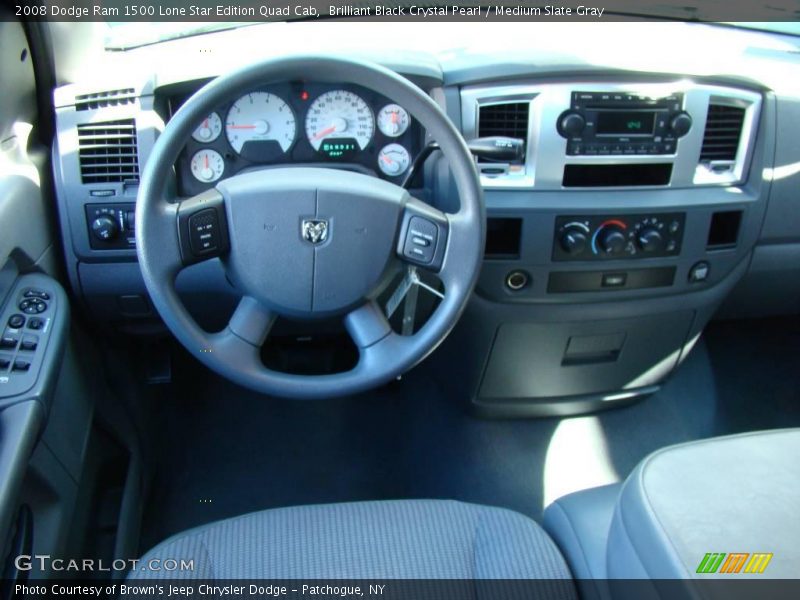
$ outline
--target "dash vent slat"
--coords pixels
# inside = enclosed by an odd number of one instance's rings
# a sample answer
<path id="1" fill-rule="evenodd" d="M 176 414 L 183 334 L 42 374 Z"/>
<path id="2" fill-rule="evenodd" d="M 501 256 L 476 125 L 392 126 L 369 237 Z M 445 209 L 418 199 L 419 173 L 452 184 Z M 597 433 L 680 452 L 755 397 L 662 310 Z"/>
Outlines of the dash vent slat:
<path id="1" fill-rule="evenodd" d="M 92 110 L 105 107 L 125 105 L 135 103 L 136 95 L 134 88 L 126 88 L 79 95 L 75 96 L 75 109 L 79 111 Z"/>
<path id="2" fill-rule="evenodd" d="M 135 121 L 131 119 L 78 125 L 79 159 L 82 179 L 83 183 L 136 183 L 139 179 L 138 154 Z"/>
<path id="3" fill-rule="evenodd" d="M 478 122 L 478 137 L 503 136 L 527 140 L 529 113 L 529 102 L 506 103 L 485 105 L 480 107 Z"/>
<path id="4" fill-rule="evenodd" d="M 711 103 L 709 107 L 700 158 L 700 162 L 721 161 L 732 161 L 736 159 L 745 116 L 745 109 L 734 106 Z"/>

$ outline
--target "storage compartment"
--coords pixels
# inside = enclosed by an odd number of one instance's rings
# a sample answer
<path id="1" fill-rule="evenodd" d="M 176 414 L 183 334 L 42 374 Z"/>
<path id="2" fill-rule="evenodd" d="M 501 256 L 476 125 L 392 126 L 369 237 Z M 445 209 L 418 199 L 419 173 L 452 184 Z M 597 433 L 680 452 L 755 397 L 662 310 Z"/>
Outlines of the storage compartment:
<path id="1" fill-rule="evenodd" d="M 548 400 L 555 398 L 596 396 L 597 405 L 608 404 L 607 396 L 657 385 L 669 374 L 676 365 L 685 344 L 695 311 L 687 310 L 651 316 L 586 322 L 526 323 L 505 323 L 499 327 L 482 380 L 476 402 L 487 406 L 511 401 L 519 404 L 546 405 Z M 549 414 L 547 409 L 535 411 L 539 414 Z"/>
<path id="2" fill-rule="evenodd" d="M 712 214 L 707 243 L 707 250 L 713 250 L 736 247 L 742 216 L 742 211 L 726 211 L 722 212 L 716 212 Z"/>
<path id="3" fill-rule="evenodd" d="M 654 163 L 652 164 L 621 164 L 599 165 L 569 164 L 564 167 L 563 182 L 563 187 L 616 187 L 669 185 L 672 171 L 672 163 Z"/>
<path id="4" fill-rule="evenodd" d="M 522 219 L 518 218 L 489 218 L 487 221 L 487 230 L 485 250 L 485 257 L 488 259 L 512 259 L 519 258 L 521 237 Z"/>

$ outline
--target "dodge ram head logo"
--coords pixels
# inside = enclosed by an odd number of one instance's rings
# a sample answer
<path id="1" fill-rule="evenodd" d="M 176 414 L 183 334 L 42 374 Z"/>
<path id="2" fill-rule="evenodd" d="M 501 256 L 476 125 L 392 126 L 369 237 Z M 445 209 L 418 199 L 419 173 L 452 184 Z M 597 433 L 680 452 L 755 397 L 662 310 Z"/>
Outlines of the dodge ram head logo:
<path id="1" fill-rule="evenodd" d="M 327 239 L 328 233 L 328 221 L 323 219 L 303 219 L 301 225 L 301 234 L 304 239 L 314 245 L 322 243 Z"/>

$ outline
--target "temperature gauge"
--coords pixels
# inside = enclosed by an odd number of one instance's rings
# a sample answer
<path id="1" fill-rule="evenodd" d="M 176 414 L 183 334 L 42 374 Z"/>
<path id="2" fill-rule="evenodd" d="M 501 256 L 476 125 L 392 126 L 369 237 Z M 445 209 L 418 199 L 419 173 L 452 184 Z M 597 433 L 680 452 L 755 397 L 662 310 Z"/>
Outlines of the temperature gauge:
<path id="1" fill-rule="evenodd" d="M 397 137 L 403 134 L 408 128 L 410 119 L 407 111 L 397 104 L 388 104 L 381 109 L 378 114 L 377 119 L 379 130 L 385 135 L 389 137 Z"/>
<path id="2" fill-rule="evenodd" d="M 220 178 L 224 171 L 224 159 L 217 151 L 209 149 L 204 149 L 195 153 L 191 160 L 191 171 L 195 178 L 200 181 L 206 183 L 214 182 Z"/>
<path id="3" fill-rule="evenodd" d="M 220 117 L 216 112 L 212 112 L 194 131 L 192 134 L 193 139 L 201 143 L 208 143 L 217 139 L 222 131 L 222 122 Z"/>
<path id="4" fill-rule="evenodd" d="M 378 155 L 378 165 L 381 171 L 385 174 L 392 177 L 397 176 L 403 173 L 407 170 L 410 163 L 410 156 L 406 148 L 399 144 L 395 143 L 386 146 L 381 149 Z"/>

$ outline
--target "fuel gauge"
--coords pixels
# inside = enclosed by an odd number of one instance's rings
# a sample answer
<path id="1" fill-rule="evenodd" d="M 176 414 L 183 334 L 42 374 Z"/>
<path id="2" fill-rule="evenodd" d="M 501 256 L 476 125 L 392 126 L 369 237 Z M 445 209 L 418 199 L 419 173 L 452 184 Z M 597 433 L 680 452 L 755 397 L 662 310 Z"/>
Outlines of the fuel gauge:
<path id="1" fill-rule="evenodd" d="M 195 178 L 201 182 L 208 183 L 218 180 L 222 175 L 224 171 L 224 159 L 217 151 L 209 149 L 204 149 L 195 153 L 191 160 L 191 171 Z"/>
<path id="2" fill-rule="evenodd" d="M 212 112 L 207 118 L 202 121 L 192 134 L 192 137 L 197 141 L 201 143 L 208 143 L 213 141 L 218 138 L 222 130 L 222 124 L 220 116 L 216 112 Z"/>
<path id="3" fill-rule="evenodd" d="M 378 166 L 383 173 L 389 176 L 399 176 L 407 170 L 410 163 L 410 156 L 408 150 L 400 144 L 395 143 L 387 145 L 381 149 L 378 155 Z"/>

